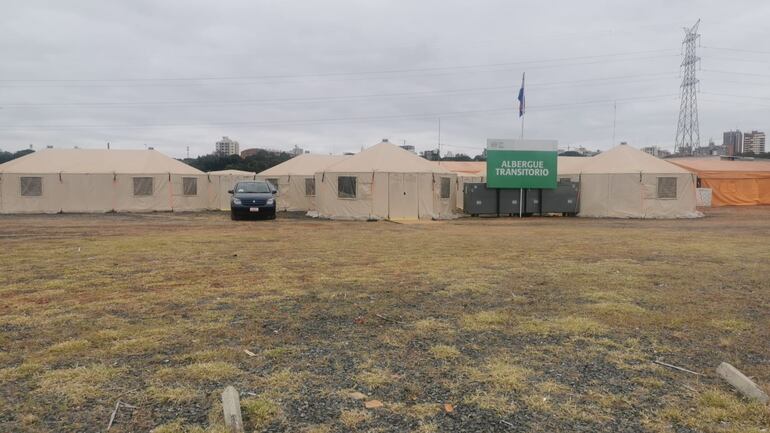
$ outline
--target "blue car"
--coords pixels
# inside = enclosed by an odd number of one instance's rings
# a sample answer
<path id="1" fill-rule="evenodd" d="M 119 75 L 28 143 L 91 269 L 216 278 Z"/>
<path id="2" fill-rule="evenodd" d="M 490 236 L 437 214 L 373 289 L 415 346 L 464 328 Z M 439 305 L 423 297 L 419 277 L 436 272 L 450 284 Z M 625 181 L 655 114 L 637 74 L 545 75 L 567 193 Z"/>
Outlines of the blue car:
<path id="1" fill-rule="evenodd" d="M 231 220 L 237 220 L 242 217 L 253 216 L 264 218 L 273 219 L 276 217 L 276 200 L 274 196 L 277 192 L 268 182 L 262 181 L 243 181 L 237 183 L 233 190 L 227 191 L 232 195 L 231 200 Z"/>

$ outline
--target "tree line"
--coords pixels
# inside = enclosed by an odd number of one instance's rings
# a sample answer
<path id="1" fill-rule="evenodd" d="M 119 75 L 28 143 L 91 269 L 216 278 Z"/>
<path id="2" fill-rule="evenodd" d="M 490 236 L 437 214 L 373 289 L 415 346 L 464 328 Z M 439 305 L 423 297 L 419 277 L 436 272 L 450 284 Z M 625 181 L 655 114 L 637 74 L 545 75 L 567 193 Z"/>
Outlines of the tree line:
<path id="1" fill-rule="evenodd" d="M 7 162 L 34 152 L 34 150 L 30 149 L 23 149 L 25 150 L 15 151 L 17 152 L 0 151 L 0 164 Z"/>
<path id="2" fill-rule="evenodd" d="M 230 155 L 212 154 L 200 156 L 196 158 L 183 159 L 182 161 L 204 172 L 223 170 L 240 170 L 258 173 L 288 160 L 293 156 L 287 152 L 256 149 L 255 153 L 244 158 L 239 155 Z"/>

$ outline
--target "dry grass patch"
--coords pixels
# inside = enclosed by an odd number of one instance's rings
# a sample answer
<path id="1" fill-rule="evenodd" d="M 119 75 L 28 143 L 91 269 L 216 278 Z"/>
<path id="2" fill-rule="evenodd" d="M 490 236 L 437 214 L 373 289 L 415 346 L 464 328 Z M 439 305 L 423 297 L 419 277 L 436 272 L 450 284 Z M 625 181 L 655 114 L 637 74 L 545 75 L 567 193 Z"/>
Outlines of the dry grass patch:
<path id="1" fill-rule="evenodd" d="M 235 377 L 241 374 L 241 370 L 232 364 L 223 362 L 200 362 L 181 367 L 167 367 L 160 370 L 155 374 L 155 378 L 165 382 L 185 381 L 196 382 L 205 382 L 207 381 L 218 382 Z"/>
<path id="2" fill-rule="evenodd" d="M 41 372 L 44 368 L 42 364 L 26 362 L 16 367 L 0 368 L 0 382 L 8 382 L 27 378 Z"/>
<path id="3" fill-rule="evenodd" d="M 439 413 L 442 409 L 441 405 L 437 403 L 419 403 L 410 405 L 398 403 L 394 403 L 387 406 L 394 412 L 407 416 L 422 420 L 432 417 Z"/>
<path id="4" fill-rule="evenodd" d="M 520 322 L 515 326 L 515 330 L 520 333 L 546 335 L 557 335 L 561 334 L 572 335 L 595 335 L 607 332 L 607 328 L 599 322 L 584 317 L 568 316 L 563 317 L 559 317 L 548 320 L 544 319 L 533 319 Z"/>
<path id="5" fill-rule="evenodd" d="M 82 355 L 84 351 L 88 350 L 91 346 L 91 342 L 85 339 L 73 339 L 58 343 L 50 347 L 47 354 L 54 357 L 61 358 L 63 357 L 68 358 L 74 355 Z"/>
<path id="6" fill-rule="evenodd" d="M 172 387 L 150 386 L 145 392 L 149 398 L 161 403 L 167 403 L 180 404 L 189 402 L 198 399 L 201 395 L 199 391 L 190 387 Z"/>
<path id="7" fill-rule="evenodd" d="M 438 433 L 439 429 L 439 427 L 436 423 L 430 422 L 428 423 L 423 423 L 419 424 L 417 428 L 411 431 L 414 433 Z"/>
<path id="8" fill-rule="evenodd" d="M 434 318 L 427 318 L 414 322 L 413 326 L 416 331 L 420 333 L 432 333 L 448 331 L 452 329 L 451 325 L 447 321 L 441 320 Z"/>
<path id="9" fill-rule="evenodd" d="M 274 421 L 279 418 L 282 412 L 279 406 L 273 400 L 262 397 L 258 398 L 252 398 L 241 400 L 241 406 L 245 425 L 250 425 L 256 432 L 266 427 Z"/>
<path id="10" fill-rule="evenodd" d="M 461 354 L 460 351 L 454 346 L 439 344 L 431 347 L 430 350 L 431 353 L 434 358 L 442 360 L 449 360 L 454 359 L 462 355 Z"/>
<path id="11" fill-rule="evenodd" d="M 62 396 L 70 402 L 78 405 L 83 403 L 87 400 L 99 399 L 106 395 L 106 388 L 110 382 L 123 373 L 123 369 L 99 365 L 94 366 L 55 370 L 43 374 L 39 382 L 39 391 Z"/>
<path id="12" fill-rule="evenodd" d="M 355 428 L 359 425 L 371 419 L 371 412 L 361 409 L 348 409 L 342 411 L 339 416 L 339 419 L 342 424 L 349 429 Z"/>
<path id="13" fill-rule="evenodd" d="M 479 390 L 472 394 L 465 396 L 462 403 L 478 407 L 479 409 L 491 411 L 501 414 L 505 414 L 515 412 L 517 409 L 516 405 L 506 396 L 496 392 L 488 392 Z"/>
<path id="14" fill-rule="evenodd" d="M 462 317 L 461 322 L 461 326 L 467 330 L 476 331 L 484 331 L 500 329 L 509 323 L 509 315 L 501 311 L 484 311 L 473 314 L 467 314 Z"/>
<path id="15" fill-rule="evenodd" d="M 502 357 L 496 357 L 489 360 L 480 368 L 471 368 L 468 373 L 471 380 L 483 383 L 489 388 L 504 392 L 517 391 L 523 390 L 527 385 L 527 380 L 534 373 L 530 370 L 511 363 L 506 359 Z"/>
<path id="16" fill-rule="evenodd" d="M 358 383 L 365 385 L 371 389 L 374 389 L 385 386 L 393 382 L 394 378 L 392 373 L 390 371 L 383 369 L 377 369 L 379 370 L 365 371 L 356 375 L 356 379 Z"/>

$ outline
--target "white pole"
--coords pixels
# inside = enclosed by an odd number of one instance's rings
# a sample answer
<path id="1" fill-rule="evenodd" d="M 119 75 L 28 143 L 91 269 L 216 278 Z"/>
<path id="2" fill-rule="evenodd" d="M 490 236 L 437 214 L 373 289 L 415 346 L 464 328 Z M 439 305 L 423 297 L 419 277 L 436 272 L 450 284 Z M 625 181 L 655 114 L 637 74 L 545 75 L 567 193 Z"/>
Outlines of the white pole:
<path id="1" fill-rule="evenodd" d="M 520 218 L 523 218 L 523 188 L 520 188 L 520 201 L 519 199 L 520 207 Z"/>

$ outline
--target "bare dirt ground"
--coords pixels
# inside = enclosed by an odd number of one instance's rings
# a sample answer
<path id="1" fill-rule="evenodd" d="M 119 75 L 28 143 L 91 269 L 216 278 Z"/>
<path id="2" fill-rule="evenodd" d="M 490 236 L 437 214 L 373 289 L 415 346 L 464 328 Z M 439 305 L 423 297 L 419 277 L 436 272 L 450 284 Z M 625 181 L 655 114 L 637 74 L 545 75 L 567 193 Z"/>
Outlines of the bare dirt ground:
<path id="1" fill-rule="evenodd" d="M 227 213 L 184 214 L 0 216 L 0 432 L 103 432 L 118 399 L 133 406 L 119 409 L 110 432 L 223 432 L 219 392 L 230 383 L 240 390 L 247 431 L 292 432 L 639 432 L 763 432 L 770 428 L 769 408 L 739 397 L 713 373 L 720 361 L 729 361 L 767 389 L 770 377 L 770 208 L 711 209 L 703 219 L 672 221 L 598 220 L 573 218 L 469 219 L 431 224 L 405 225 L 386 222 L 334 222 L 280 217 L 275 221 L 231 222 Z M 356 391 L 384 404 L 371 410 L 349 394 Z M 704 373 L 697 376 L 655 365 L 656 359 Z"/>

